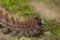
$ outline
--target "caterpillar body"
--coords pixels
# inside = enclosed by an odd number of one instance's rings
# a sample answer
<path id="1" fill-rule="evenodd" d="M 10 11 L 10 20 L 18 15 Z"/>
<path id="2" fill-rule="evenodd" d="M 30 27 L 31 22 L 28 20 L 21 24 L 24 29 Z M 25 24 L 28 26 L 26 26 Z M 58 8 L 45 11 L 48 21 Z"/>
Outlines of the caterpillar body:
<path id="1" fill-rule="evenodd" d="M 4 8 L 0 6 L 0 30 L 2 26 L 2 31 L 1 29 L 2 33 L 6 34 L 10 33 L 9 34 L 15 35 L 13 36 L 17 35 L 20 36 L 33 37 L 38 36 L 42 34 L 42 29 L 41 31 L 42 26 L 41 19 L 39 17 L 35 17 L 25 18 L 23 17 L 17 18 L 9 14 L 8 13 Z"/>

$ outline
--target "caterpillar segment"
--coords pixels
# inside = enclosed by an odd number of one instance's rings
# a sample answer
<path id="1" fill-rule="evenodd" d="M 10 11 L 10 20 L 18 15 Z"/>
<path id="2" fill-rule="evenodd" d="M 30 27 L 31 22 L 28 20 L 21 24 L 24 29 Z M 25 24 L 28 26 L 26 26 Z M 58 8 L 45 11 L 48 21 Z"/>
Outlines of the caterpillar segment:
<path id="1" fill-rule="evenodd" d="M 1 29 L 2 33 L 6 34 L 10 34 L 14 36 L 21 36 L 32 37 L 36 37 L 42 34 L 43 33 L 42 29 L 42 25 L 41 20 L 39 17 L 36 17 L 24 18 L 23 17 L 17 18 L 12 15 L 9 15 L 9 14 L 4 8 L 0 6 L 0 30 L 2 26 L 2 31 Z"/>

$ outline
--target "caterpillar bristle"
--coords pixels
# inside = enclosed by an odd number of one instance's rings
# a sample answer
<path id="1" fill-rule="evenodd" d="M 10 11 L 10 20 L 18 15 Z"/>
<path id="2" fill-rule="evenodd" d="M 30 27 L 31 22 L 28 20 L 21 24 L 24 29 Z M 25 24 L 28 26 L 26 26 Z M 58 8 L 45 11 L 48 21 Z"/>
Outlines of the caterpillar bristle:
<path id="1" fill-rule="evenodd" d="M 10 34 L 14 35 L 25 36 L 29 37 L 33 37 L 41 35 L 41 33 L 44 33 L 40 31 L 43 31 L 41 29 L 42 25 L 41 20 L 39 17 L 34 17 L 26 18 L 20 17 L 22 18 L 17 18 L 8 14 L 7 12 L 6 14 L 6 10 L 4 10 L 1 6 L 0 9 L 0 15 L 1 13 L 0 18 L 0 23 L 4 22 L 3 23 L 2 25 L 5 25 L 3 29 L 2 30 L 3 33 L 6 34 L 10 33 Z M 2 20 L 1 21 L 1 19 L 2 19 Z"/>

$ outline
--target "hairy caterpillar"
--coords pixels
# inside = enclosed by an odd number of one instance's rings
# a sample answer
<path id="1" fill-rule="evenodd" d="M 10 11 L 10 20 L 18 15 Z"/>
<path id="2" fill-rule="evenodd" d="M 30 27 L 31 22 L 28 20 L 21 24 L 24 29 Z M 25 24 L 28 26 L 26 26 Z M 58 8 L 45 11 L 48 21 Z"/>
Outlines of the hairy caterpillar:
<path id="1" fill-rule="evenodd" d="M 4 34 L 8 34 L 9 33 L 13 35 L 23 36 L 32 37 L 38 36 L 42 34 L 43 33 L 41 27 L 42 29 L 42 26 L 41 19 L 38 17 L 25 18 L 22 17 L 18 18 L 15 17 L 8 14 L 8 13 L 5 9 L 0 6 L 0 29 L 2 26 L 2 30 L 1 30 Z"/>

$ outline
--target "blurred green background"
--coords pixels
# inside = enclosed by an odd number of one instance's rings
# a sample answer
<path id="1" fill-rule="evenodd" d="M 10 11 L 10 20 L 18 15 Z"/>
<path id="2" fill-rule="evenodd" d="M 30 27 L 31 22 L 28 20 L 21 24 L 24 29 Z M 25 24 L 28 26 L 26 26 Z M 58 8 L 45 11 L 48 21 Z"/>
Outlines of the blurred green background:
<path id="1" fill-rule="evenodd" d="M 20 16 L 27 17 L 31 16 L 33 12 L 33 11 L 30 5 L 28 5 L 28 1 L 30 0 L 0 0 L 0 4 L 5 8 L 7 8 L 5 9 L 11 13 L 11 14 Z"/>
<path id="2" fill-rule="evenodd" d="M 6 10 L 10 12 L 12 15 L 16 15 L 26 17 L 30 17 L 34 15 L 36 15 L 34 14 L 38 12 L 32 12 L 34 11 L 33 7 L 28 4 L 29 0 L 0 0 L 0 5 L 2 5 L 5 9 L 6 7 Z M 44 25 L 44 29 L 43 27 L 44 32 L 51 32 L 51 35 L 51 36 L 56 35 L 56 36 L 60 36 L 60 23 L 55 23 L 54 21 L 43 19 L 45 18 L 42 18 L 42 22 Z M 55 5 L 54 0 L 37 0 L 37 2 L 47 2 L 49 6 L 50 5 L 52 7 Z M 31 39 L 23 37 L 24 38 L 19 39 L 21 38 L 17 38 L 16 40 L 22 40 L 26 39 L 27 40 L 31 40 Z M 50 34 L 48 35 L 49 37 L 50 35 Z M 45 34 L 45 36 L 46 36 L 46 35 Z M 7 38 L 7 40 L 8 40 L 8 39 Z M 34 38 L 34 40 L 35 40 L 35 39 Z"/>

